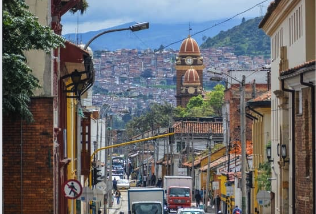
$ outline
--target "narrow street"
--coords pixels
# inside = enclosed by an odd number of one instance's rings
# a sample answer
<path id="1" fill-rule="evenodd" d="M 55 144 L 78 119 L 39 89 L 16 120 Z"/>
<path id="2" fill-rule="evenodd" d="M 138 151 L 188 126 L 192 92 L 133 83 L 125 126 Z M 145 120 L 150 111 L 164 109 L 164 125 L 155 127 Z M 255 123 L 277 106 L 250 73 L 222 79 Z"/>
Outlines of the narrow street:
<path id="1" fill-rule="evenodd" d="M 119 204 L 116 203 L 116 197 L 114 200 L 113 207 L 109 209 L 108 210 L 108 214 L 128 214 L 128 205 L 127 194 L 127 190 L 121 190 L 121 196 L 122 194 L 121 200 Z M 215 214 L 215 210 L 213 209 L 207 209 L 212 211 L 205 212 L 207 213 L 205 214 Z M 192 207 L 195 206 L 195 203 L 192 203 Z M 139 188 L 137 187 L 132 187 L 135 188 Z"/>

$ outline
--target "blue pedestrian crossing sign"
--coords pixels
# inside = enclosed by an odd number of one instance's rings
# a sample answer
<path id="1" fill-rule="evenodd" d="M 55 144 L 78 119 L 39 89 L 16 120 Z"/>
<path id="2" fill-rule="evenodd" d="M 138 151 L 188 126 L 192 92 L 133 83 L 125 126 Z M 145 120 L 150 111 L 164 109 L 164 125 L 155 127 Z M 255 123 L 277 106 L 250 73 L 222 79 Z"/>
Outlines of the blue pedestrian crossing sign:
<path id="1" fill-rule="evenodd" d="M 82 192 L 82 186 L 79 181 L 78 181 L 74 179 L 69 179 L 71 180 L 66 181 L 63 188 L 64 193 L 66 198 L 70 199 L 74 199 L 79 198 Z"/>

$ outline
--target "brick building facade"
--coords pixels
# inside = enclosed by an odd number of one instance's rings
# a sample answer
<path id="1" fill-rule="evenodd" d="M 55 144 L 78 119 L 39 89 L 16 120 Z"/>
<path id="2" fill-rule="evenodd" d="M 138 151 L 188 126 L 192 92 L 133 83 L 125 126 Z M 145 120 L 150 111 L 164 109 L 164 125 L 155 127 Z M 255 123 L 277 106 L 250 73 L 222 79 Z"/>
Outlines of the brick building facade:
<path id="1" fill-rule="evenodd" d="M 3 213 L 10 214 L 22 213 L 27 214 L 43 214 L 43 212 L 50 214 L 54 212 L 54 200 L 53 151 L 53 98 L 32 98 L 30 106 L 30 109 L 33 114 L 35 122 L 28 124 L 24 121 L 18 120 L 14 121 L 10 118 L 4 118 L 3 123 L 3 202 Z"/>
<path id="2" fill-rule="evenodd" d="M 311 107 L 310 88 L 302 89 L 302 114 L 296 114 L 295 121 L 295 131 L 296 135 L 295 138 L 296 146 L 296 151 L 301 151 L 296 153 L 296 169 L 300 169 L 295 171 L 296 183 L 295 183 L 297 191 L 296 192 L 296 196 L 298 199 L 296 202 L 296 207 L 300 208 L 300 212 L 305 213 L 313 213 L 313 192 L 310 190 L 313 189 L 312 180 L 313 176 L 312 163 L 313 152 L 312 147 L 312 119 L 311 114 L 312 116 Z M 309 201 L 308 205 L 307 206 L 306 201 Z"/>

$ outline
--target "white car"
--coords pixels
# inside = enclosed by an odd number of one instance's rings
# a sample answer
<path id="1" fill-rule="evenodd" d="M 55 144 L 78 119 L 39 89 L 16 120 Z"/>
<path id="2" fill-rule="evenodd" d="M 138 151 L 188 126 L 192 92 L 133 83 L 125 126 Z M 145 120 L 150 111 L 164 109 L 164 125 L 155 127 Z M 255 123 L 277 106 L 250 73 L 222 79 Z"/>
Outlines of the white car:
<path id="1" fill-rule="evenodd" d="M 126 190 L 130 188 L 130 184 L 128 180 L 126 179 L 121 179 L 117 181 L 117 187 L 119 190 L 126 189 Z"/>
<path id="2" fill-rule="evenodd" d="M 195 208 L 182 208 L 178 209 L 178 210 L 177 214 L 205 214 L 204 210 L 203 209 Z"/>

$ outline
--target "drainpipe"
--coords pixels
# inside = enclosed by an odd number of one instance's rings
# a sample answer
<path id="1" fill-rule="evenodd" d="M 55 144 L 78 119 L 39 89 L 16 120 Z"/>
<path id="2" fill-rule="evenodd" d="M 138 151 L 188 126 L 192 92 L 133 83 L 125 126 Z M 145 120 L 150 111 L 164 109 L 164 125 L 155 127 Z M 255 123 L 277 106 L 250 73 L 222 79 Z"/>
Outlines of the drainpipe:
<path id="1" fill-rule="evenodd" d="M 20 161 L 21 159 L 20 166 L 20 183 L 21 187 L 20 192 L 20 197 L 21 203 L 20 201 L 21 205 L 20 203 L 21 209 L 21 214 L 23 214 L 23 123 L 21 118 L 20 125 Z M 3 197 L 3 192 L 2 195 Z"/>
<path id="2" fill-rule="evenodd" d="M 316 196 L 315 191 L 315 186 L 316 182 L 315 177 L 315 87 L 312 83 L 303 81 L 303 73 L 301 73 L 300 76 L 300 83 L 311 88 L 311 102 L 312 120 L 312 165 L 313 177 L 312 175 L 313 181 L 313 199 L 315 200 Z M 315 214 L 315 201 L 313 203 L 313 213 Z"/>
<path id="3" fill-rule="evenodd" d="M 294 127 L 295 121 L 295 90 L 287 89 L 284 86 L 284 79 L 282 79 L 282 89 L 283 91 L 290 92 L 291 94 L 292 101 L 291 105 L 292 110 L 291 114 L 292 118 L 292 153 L 293 151 L 292 160 L 293 158 L 292 165 L 292 175 L 293 179 L 292 186 L 293 191 L 292 194 L 292 201 L 293 205 L 292 209 L 292 213 L 296 213 L 295 210 L 295 176 L 295 162 L 296 164 L 295 157 L 295 125 Z"/>

